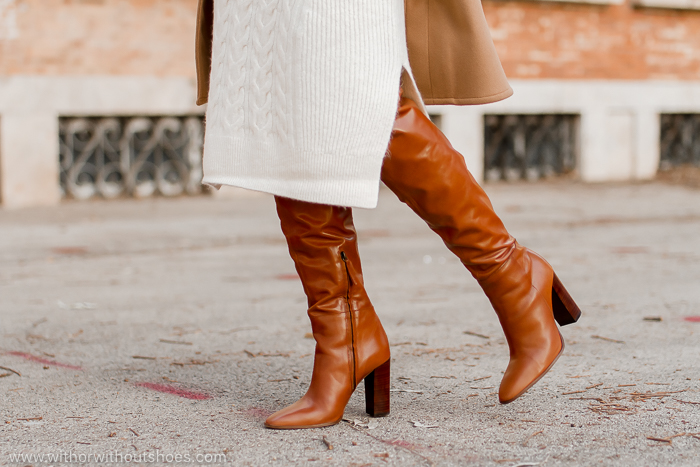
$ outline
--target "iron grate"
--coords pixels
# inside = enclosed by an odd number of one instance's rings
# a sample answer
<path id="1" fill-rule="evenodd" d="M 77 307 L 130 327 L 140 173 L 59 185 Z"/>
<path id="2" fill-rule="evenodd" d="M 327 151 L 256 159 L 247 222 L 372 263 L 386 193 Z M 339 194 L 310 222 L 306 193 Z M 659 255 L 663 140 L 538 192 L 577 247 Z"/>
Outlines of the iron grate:
<path id="1" fill-rule="evenodd" d="M 659 169 L 663 171 L 685 165 L 694 165 L 700 168 L 700 114 L 661 114 L 660 149 L 660 162 Z"/>
<path id="2" fill-rule="evenodd" d="M 178 117 L 166 116 L 162 117 L 63 117 L 59 118 L 60 160 L 60 183 L 63 196 L 82 200 L 94 197 L 113 198 L 122 196 L 145 197 L 156 195 L 170 196 L 201 193 L 203 133 L 203 118 L 199 116 L 188 116 Z"/>
<path id="3" fill-rule="evenodd" d="M 534 181 L 572 173 L 576 168 L 578 146 L 577 142 L 578 126 L 578 115 L 570 114 L 511 114 L 507 115 L 484 115 L 484 131 L 485 177 L 487 181 L 505 180 L 510 181 L 523 180 Z"/>

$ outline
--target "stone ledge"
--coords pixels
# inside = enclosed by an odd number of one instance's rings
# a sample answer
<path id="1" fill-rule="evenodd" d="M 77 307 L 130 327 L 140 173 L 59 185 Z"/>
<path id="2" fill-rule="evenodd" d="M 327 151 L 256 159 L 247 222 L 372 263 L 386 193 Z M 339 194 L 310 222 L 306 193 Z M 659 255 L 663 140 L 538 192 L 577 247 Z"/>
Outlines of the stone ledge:
<path id="1" fill-rule="evenodd" d="M 639 8 L 654 8 L 665 9 L 688 10 L 700 10 L 700 0 L 632 0 L 632 5 Z"/>
<path id="2" fill-rule="evenodd" d="M 606 5 L 620 5 L 625 3 L 625 0 L 521 0 L 524 1 L 529 1 L 537 3 L 560 3 L 577 4 Z M 492 0 L 490 1 L 501 2 L 512 1 L 514 0 Z"/>

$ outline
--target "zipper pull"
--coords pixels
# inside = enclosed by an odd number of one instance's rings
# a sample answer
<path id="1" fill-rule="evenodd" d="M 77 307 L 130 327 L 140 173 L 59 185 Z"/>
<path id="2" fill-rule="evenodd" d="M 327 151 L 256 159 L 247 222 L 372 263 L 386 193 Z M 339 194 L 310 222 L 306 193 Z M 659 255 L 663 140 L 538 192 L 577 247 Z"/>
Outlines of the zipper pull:
<path id="1" fill-rule="evenodd" d="M 348 260 L 347 256 L 344 251 L 340 251 L 340 256 L 342 260 L 345 264 L 346 273 L 348 281 L 349 286 L 353 285 L 353 282 L 352 277 L 349 270 Z"/>

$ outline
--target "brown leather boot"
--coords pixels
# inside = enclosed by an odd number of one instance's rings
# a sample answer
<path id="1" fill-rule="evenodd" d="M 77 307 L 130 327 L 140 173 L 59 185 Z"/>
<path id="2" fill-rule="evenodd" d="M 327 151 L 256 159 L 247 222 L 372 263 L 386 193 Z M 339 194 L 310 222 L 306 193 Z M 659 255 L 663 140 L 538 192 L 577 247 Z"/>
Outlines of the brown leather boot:
<path id="1" fill-rule="evenodd" d="M 265 423 L 268 428 L 283 429 L 313 428 L 333 425 L 341 420 L 345 407 L 359 382 L 365 380 L 367 411 L 372 417 L 389 415 L 389 382 L 390 350 L 385 332 L 364 288 L 356 234 L 350 208 L 323 205 L 276 197 L 277 210 L 290 252 L 308 299 L 308 311 L 316 344 L 313 374 L 307 393 L 296 403 L 270 416 Z"/>
<path id="2" fill-rule="evenodd" d="M 549 370 L 563 350 L 564 343 L 554 318 L 562 325 L 578 321 L 580 311 L 559 281 L 548 263 L 537 254 L 521 246 L 509 234 L 494 210 L 486 194 L 468 171 L 463 156 L 456 152 L 445 137 L 410 99 L 402 98 L 393 131 L 388 153 L 382 168 L 382 180 L 401 200 L 412 208 L 443 240 L 447 246 L 463 263 L 477 280 L 490 300 L 501 322 L 510 350 L 510 361 L 500 386 L 499 399 L 502 404 L 513 401 L 533 385 Z"/>

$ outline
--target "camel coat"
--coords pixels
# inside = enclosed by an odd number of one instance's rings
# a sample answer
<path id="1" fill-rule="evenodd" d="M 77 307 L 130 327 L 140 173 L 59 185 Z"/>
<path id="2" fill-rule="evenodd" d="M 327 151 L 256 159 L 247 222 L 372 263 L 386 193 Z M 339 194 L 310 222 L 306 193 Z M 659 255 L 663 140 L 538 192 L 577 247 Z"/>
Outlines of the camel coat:
<path id="1" fill-rule="evenodd" d="M 480 0 L 405 0 L 406 33 L 409 59 L 414 77 L 425 104 L 472 105 L 499 101 L 513 94 L 507 81 L 492 41 L 484 15 Z M 208 103 L 212 55 L 213 25 L 213 0 L 199 0 L 196 39 L 196 55 L 198 86 L 197 105 Z"/>

